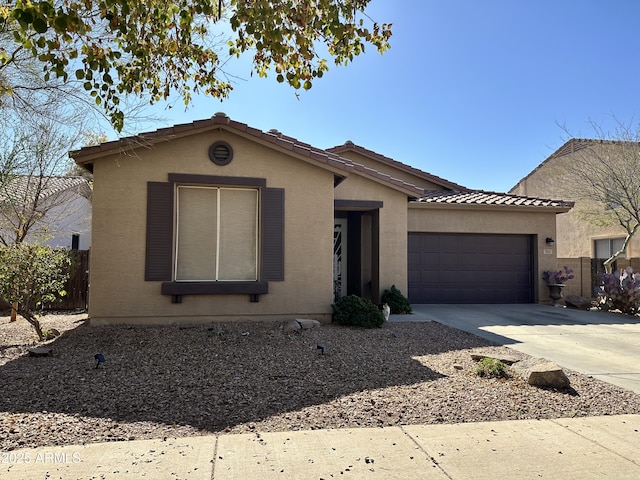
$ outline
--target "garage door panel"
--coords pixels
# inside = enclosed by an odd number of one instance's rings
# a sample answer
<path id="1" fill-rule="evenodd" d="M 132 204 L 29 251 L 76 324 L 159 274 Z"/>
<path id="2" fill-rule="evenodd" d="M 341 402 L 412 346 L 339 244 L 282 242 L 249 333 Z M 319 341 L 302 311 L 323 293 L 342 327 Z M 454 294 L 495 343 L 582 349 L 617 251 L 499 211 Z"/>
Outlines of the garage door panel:
<path id="1" fill-rule="evenodd" d="M 438 262 L 441 267 L 446 269 L 447 268 L 458 267 L 460 264 L 459 255 L 455 252 L 444 252 L 438 255 L 434 253 L 438 258 Z"/>
<path id="2" fill-rule="evenodd" d="M 491 235 L 469 234 L 409 233 L 408 298 L 413 303 L 533 303 L 533 276 L 532 237 L 527 235 Z"/>
<path id="3" fill-rule="evenodd" d="M 422 253 L 420 257 L 422 265 L 439 265 L 440 263 L 440 258 L 438 253 Z"/>

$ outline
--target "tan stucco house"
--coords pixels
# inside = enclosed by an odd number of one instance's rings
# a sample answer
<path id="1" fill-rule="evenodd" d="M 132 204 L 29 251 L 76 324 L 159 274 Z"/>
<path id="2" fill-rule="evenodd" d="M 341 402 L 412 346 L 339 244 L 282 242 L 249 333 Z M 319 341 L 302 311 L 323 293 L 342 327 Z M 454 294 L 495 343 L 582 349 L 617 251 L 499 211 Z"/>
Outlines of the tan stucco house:
<path id="1" fill-rule="evenodd" d="M 582 169 L 584 164 L 601 158 L 604 162 L 609 156 L 626 155 L 629 150 L 640 151 L 640 144 L 635 143 L 573 138 L 566 142 L 531 172 L 517 183 L 509 192 L 514 195 L 539 196 L 550 198 L 561 198 L 574 201 L 574 208 L 557 216 L 557 228 L 556 247 L 559 266 L 566 265 L 574 269 L 576 278 L 566 291 L 588 297 L 595 296 L 595 287 L 599 282 L 597 272 L 603 271 L 602 263 L 622 246 L 627 232 L 618 224 L 600 225 L 586 218 L 584 211 L 593 209 L 594 205 L 589 205 L 572 193 L 572 186 L 575 182 L 572 171 L 577 167 Z M 625 252 L 616 263 L 616 268 L 623 268 L 631 264 L 637 270 L 640 266 L 640 236 L 637 235 L 630 240 Z"/>
<path id="2" fill-rule="evenodd" d="M 93 323 L 154 323 L 284 319 L 304 316 L 329 322 L 335 297 L 355 293 L 378 303 L 383 290 L 395 285 L 414 303 L 508 303 L 545 301 L 540 271 L 556 265 L 555 249 L 546 245 L 545 237 L 555 236 L 555 215 L 570 210 L 570 203 L 471 190 L 350 143 L 323 150 L 284 135 L 277 130 L 261 131 L 217 113 L 212 118 L 85 148 L 71 154 L 76 161 L 94 173 L 90 306 L 88 311 Z"/>

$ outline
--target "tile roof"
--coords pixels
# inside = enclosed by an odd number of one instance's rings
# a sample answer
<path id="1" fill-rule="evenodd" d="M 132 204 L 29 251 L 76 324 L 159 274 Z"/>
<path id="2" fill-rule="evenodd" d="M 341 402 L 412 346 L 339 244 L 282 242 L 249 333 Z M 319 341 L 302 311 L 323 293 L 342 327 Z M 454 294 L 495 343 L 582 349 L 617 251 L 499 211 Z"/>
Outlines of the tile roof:
<path id="1" fill-rule="evenodd" d="M 285 135 L 274 129 L 264 132 L 237 121 L 231 120 L 225 113 L 219 112 L 209 119 L 201 120 L 186 124 L 181 124 L 138 135 L 83 148 L 70 154 L 77 162 L 90 165 L 95 157 L 120 151 L 121 152 L 170 140 L 181 134 L 193 132 L 217 126 L 230 129 L 291 152 L 327 166 L 335 171 L 344 172 L 346 176 L 353 171 L 394 187 L 402 189 L 410 196 L 417 198 L 423 193 L 422 189 L 412 184 L 344 158 L 335 153 L 318 148 Z"/>
<path id="2" fill-rule="evenodd" d="M 89 197 L 91 192 L 87 179 L 80 176 L 47 176 L 43 177 L 23 175 L 17 175 L 9 180 L 5 186 L 0 192 L 0 200 L 15 198 L 26 200 L 38 193 L 40 201 L 57 193 L 71 189 L 76 188 L 79 194 Z"/>
<path id="3" fill-rule="evenodd" d="M 450 189 L 460 191 L 469 191 L 468 188 L 421 170 L 378 153 L 355 144 L 349 140 L 342 145 L 328 148 L 327 151 L 340 154 L 346 151 L 353 151 L 381 162 L 407 172 L 431 182 Z"/>
<path id="4" fill-rule="evenodd" d="M 479 190 L 464 192 L 460 192 L 440 190 L 441 191 L 429 191 L 415 203 L 443 204 L 454 205 L 500 206 L 511 207 L 545 207 L 557 209 L 569 209 L 573 207 L 574 203 L 572 202 L 514 195 L 503 193 L 483 191 Z"/>

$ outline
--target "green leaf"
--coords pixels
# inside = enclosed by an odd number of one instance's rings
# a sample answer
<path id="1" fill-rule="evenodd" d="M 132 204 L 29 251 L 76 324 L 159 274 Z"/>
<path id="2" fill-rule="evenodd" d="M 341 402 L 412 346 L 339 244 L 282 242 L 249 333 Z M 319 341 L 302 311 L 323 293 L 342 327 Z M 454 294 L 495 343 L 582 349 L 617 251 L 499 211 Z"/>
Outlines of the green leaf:
<path id="1" fill-rule="evenodd" d="M 64 31 L 68 28 L 69 24 L 66 16 L 56 16 L 54 21 L 54 25 L 58 31 Z"/>
<path id="2" fill-rule="evenodd" d="M 40 18 L 36 18 L 33 22 L 33 27 L 35 31 L 41 34 L 46 32 L 48 28 L 48 27 L 47 23 L 45 19 L 38 17 Z"/>

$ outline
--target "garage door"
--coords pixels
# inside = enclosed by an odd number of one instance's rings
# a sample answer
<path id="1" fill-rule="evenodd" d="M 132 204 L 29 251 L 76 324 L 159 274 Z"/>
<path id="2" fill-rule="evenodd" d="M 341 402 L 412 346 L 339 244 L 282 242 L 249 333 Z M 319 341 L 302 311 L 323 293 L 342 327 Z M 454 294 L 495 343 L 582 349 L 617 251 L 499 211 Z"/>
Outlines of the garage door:
<path id="1" fill-rule="evenodd" d="M 413 304 L 429 303 L 532 303 L 534 299 L 532 237 L 528 235 L 491 235 L 469 234 L 415 233 L 408 233 L 408 298 Z"/>

